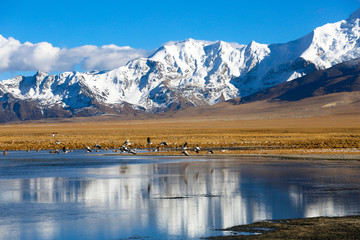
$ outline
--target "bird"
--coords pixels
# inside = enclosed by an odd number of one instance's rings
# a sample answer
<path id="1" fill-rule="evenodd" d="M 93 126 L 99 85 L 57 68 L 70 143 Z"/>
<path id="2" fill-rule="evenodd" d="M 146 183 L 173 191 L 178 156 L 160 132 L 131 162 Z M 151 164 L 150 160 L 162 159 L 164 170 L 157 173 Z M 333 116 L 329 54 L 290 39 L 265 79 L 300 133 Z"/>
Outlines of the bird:
<path id="1" fill-rule="evenodd" d="M 214 154 L 214 151 L 210 149 L 208 152 L 208 153 L 213 154 Z"/>
<path id="2" fill-rule="evenodd" d="M 58 140 L 56 140 L 55 144 L 59 145 L 61 142 Z"/>
<path id="3" fill-rule="evenodd" d="M 150 137 L 148 137 L 147 140 L 147 145 L 151 145 L 152 143 Z"/>
<path id="4" fill-rule="evenodd" d="M 93 147 L 96 149 L 101 149 L 101 145 L 97 144 Z"/>
<path id="5" fill-rule="evenodd" d="M 53 132 L 52 135 L 53 138 L 55 138 L 55 132 Z"/>
<path id="6" fill-rule="evenodd" d="M 128 152 L 134 155 L 136 154 L 136 150 L 134 149 L 129 149 L 129 151 Z"/>
<path id="7" fill-rule="evenodd" d="M 200 148 L 199 146 L 196 146 L 194 149 L 195 152 L 198 153 L 199 153 L 201 149 Z"/>
<path id="8" fill-rule="evenodd" d="M 188 148 L 187 146 L 187 142 L 186 142 L 180 147 L 184 150 Z"/>
<path id="9" fill-rule="evenodd" d="M 162 146 L 168 146 L 168 144 L 164 141 L 163 141 L 159 144 Z"/>
<path id="10" fill-rule="evenodd" d="M 127 146 L 132 144 L 130 142 L 128 138 L 124 143 L 123 145 Z"/>
<path id="11" fill-rule="evenodd" d="M 6 150 L 2 153 L 5 155 L 7 155 L 7 151 Z"/>
<path id="12" fill-rule="evenodd" d="M 119 150 L 122 152 L 127 152 L 135 155 L 136 154 L 136 150 L 134 149 L 130 149 L 128 148 L 124 145 L 123 145 L 119 147 Z"/>
<path id="13" fill-rule="evenodd" d="M 120 151 L 123 152 L 127 152 L 130 150 L 124 145 L 123 145 L 119 147 Z"/>
<path id="14" fill-rule="evenodd" d="M 86 148 L 87 151 L 85 152 L 92 152 L 92 150 L 88 145 Z"/>
<path id="15" fill-rule="evenodd" d="M 63 149 L 63 153 L 68 153 L 67 149 L 65 148 L 67 147 L 63 147 L 62 151 Z"/>
<path id="16" fill-rule="evenodd" d="M 185 150 L 182 151 L 182 152 L 185 156 L 189 156 L 189 153 Z"/>

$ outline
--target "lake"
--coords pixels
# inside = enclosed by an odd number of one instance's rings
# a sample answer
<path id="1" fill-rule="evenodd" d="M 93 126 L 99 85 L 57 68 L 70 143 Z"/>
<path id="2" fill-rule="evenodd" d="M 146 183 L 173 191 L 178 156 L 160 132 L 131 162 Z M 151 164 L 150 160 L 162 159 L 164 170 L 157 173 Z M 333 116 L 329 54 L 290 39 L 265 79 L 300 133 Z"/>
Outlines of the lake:
<path id="1" fill-rule="evenodd" d="M 295 160 L 289 159 L 250 157 L 193 157 L 140 156 L 116 153 L 104 155 L 77 150 L 66 154 L 51 154 L 47 151 L 34 152 L 16 151 L 9 151 L 7 156 L 0 155 L 0 239 L 171 239 L 198 239 L 204 236 L 231 234 L 217 229 L 263 220 L 325 216 L 360 215 L 360 161 Z"/>

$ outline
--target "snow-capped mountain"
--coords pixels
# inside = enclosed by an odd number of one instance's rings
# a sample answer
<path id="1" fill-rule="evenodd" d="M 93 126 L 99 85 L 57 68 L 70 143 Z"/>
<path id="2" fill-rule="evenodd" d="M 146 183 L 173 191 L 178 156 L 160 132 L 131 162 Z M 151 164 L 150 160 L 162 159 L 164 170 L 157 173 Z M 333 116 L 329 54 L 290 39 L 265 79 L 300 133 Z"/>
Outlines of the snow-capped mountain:
<path id="1" fill-rule="evenodd" d="M 360 57 L 360 8 L 346 20 L 325 25 L 316 29 L 307 35 L 297 40 L 282 44 L 261 44 L 253 42 L 247 45 L 242 45 L 220 41 L 212 42 L 189 39 L 178 42 L 170 42 L 160 47 L 157 51 L 147 58 L 141 58 L 130 61 L 124 66 L 110 71 L 100 72 L 96 71 L 83 73 L 75 72 L 67 72 L 56 75 L 51 75 L 38 71 L 34 76 L 28 77 L 20 76 L 0 82 L 0 101 L 6 102 L 13 101 L 29 101 L 38 107 L 40 115 L 51 109 L 64 109 L 66 117 L 81 112 L 86 112 L 90 115 L 108 112 L 110 108 L 121 112 L 125 108 L 150 112 L 166 111 L 170 109 L 177 109 L 187 106 L 209 105 L 239 97 L 243 97 L 281 83 L 301 77 L 317 69 L 326 69 L 344 61 Z"/>

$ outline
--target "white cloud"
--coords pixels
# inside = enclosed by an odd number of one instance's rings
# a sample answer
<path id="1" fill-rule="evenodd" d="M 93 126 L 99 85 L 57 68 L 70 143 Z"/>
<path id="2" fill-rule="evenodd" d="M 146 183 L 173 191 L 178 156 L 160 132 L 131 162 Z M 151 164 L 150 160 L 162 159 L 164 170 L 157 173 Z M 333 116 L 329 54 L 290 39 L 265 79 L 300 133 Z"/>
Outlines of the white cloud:
<path id="1" fill-rule="evenodd" d="M 34 44 L 29 42 L 21 43 L 17 40 L 11 37 L 7 39 L 0 35 L 0 72 L 32 71 L 39 70 L 47 72 L 72 71 L 77 66 L 86 71 L 95 70 L 112 70 L 125 64 L 129 61 L 136 58 L 147 56 L 149 52 L 145 50 L 130 48 L 132 47 L 121 47 L 114 45 L 105 45 L 100 47 L 92 45 L 87 45 L 68 49 L 55 47 L 51 44 L 46 42 L 42 42 Z"/>

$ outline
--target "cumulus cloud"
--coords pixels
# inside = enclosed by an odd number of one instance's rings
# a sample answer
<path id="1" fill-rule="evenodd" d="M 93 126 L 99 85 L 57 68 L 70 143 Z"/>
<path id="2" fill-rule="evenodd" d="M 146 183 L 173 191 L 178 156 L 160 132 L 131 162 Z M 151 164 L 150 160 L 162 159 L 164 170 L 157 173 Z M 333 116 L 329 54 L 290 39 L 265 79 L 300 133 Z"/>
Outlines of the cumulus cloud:
<path id="1" fill-rule="evenodd" d="M 121 47 L 114 45 L 105 45 L 100 47 L 92 45 L 87 45 L 68 49 L 55 47 L 51 44 L 47 42 L 42 42 L 33 44 L 29 42 L 21 43 L 17 40 L 11 37 L 7 39 L 0 35 L 0 72 L 32 71 L 39 70 L 47 72 L 64 71 L 70 71 L 74 70 L 78 67 L 85 71 L 96 70 L 108 70 L 116 68 L 126 64 L 130 60 L 146 56 L 150 53 L 145 50 L 128 47 Z"/>

